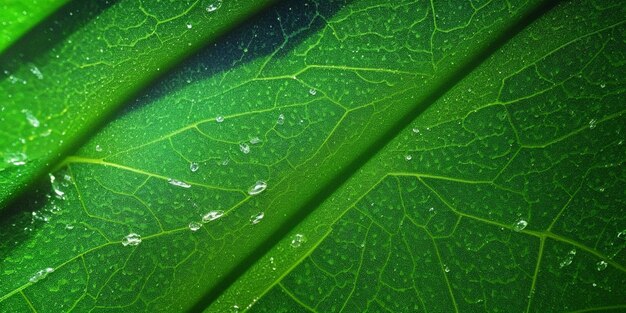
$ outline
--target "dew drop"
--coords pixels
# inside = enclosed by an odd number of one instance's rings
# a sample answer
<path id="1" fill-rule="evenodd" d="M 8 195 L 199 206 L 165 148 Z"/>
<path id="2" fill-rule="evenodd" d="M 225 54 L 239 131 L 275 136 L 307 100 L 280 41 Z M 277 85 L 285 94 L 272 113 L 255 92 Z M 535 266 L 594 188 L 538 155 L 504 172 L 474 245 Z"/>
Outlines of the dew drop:
<path id="1" fill-rule="evenodd" d="M 64 200 L 66 199 L 65 194 L 65 192 L 61 190 L 61 189 L 58 182 L 56 181 L 56 177 L 52 174 L 50 172 L 49 177 L 52 189 L 55 195 L 58 199 Z"/>
<path id="2" fill-rule="evenodd" d="M 575 249 L 571 249 L 573 250 L 570 250 L 564 259 L 559 263 L 559 267 L 561 268 L 565 267 L 569 265 L 573 262 L 573 259 L 576 254 L 576 250 Z"/>
<path id="3" fill-rule="evenodd" d="M 30 72 L 38 78 L 36 79 L 40 79 L 40 80 L 44 78 L 42 73 L 38 67 L 32 64 L 30 66 Z"/>
<path id="4" fill-rule="evenodd" d="M 589 122 L 589 127 L 590 129 L 594 129 L 596 127 L 597 121 L 596 119 L 591 119 Z"/>
<path id="5" fill-rule="evenodd" d="M 214 211 L 210 211 L 202 216 L 202 221 L 203 223 L 207 223 L 214 220 L 218 219 L 224 215 L 224 211 L 220 210 L 212 210 Z"/>
<path id="6" fill-rule="evenodd" d="M 603 83 L 601 84 L 600 85 L 601 88 L 605 88 L 606 86 L 607 85 Z"/>
<path id="7" fill-rule="evenodd" d="M 261 139 L 259 137 L 255 137 L 249 140 L 250 144 L 254 144 L 252 145 L 256 144 L 261 143 Z"/>
<path id="8" fill-rule="evenodd" d="M 312 89 L 309 90 L 309 94 L 313 96 L 315 96 L 317 92 L 317 90 L 312 88 Z"/>
<path id="9" fill-rule="evenodd" d="M 527 227 L 528 223 L 526 220 L 522 219 L 520 219 L 515 223 L 513 227 L 514 231 L 519 232 L 523 230 Z"/>
<path id="10" fill-rule="evenodd" d="M 187 23 L 186 26 L 189 30 L 190 29 L 194 26 L 190 23 Z"/>
<path id="11" fill-rule="evenodd" d="M 447 274 L 448 273 L 450 272 L 450 268 L 448 267 L 449 266 L 444 264 L 444 270 Z"/>
<path id="12" fill-rule="evenodd" d="M 140 235 L 135 233 L 131 233 L 124 237 L 124 238 L 122 241 L 122 245 L 125 246 L 136 246 L 140 244 L 142 240 Z"/>
<path id="13" fill-rule="evenodd" d="M 270 263 L 271 269 L 275 271 L 277 268 L 275 264 L 275 261 L 274 257 L 270 257 Z"/>
<path id="14" fill-rule="evenodd" d="M 70 224 L 66 224 L 65 227 L 66 230 L 70 230 L 74 229 L 74 225 Z"/>
<path id="15" fill-rule="evenodd" d="M 412 155 L 408 154 L 406 155 L 404 156 L 406 157 L 404 157 L 406 161 L 410 161 L 412 159 Z"/>
<path id="16" fill-rule="evenodd" d="M 212 0 L 206 7 L 206 11 L 210 13 L 213 12 L 214 12 L 219 9 L 222 5 L 222 0 Z"/>
<path id="17" fill-rule="evenodd" d="M 253 225 L 260 223 L 261 221 L 264 217 L 264 212 L 260 212 L 256 214 L 251 216 L 250 219 L 250 223 Z"/>
<path id="18" fill-rule="evenodd" d="M 283 125 L 285 121 L 285 115 L 283 114 L 279 114 L 278 118 L 276 123 L 279 125 Z"/>
<path id="19" fill-rule="evenodd" d="M 606 269 L 608 265 L 608 263 L 602 260 L 602 261 L 597 262 L 596 264 L 596 268 L 598 271 L 602 271 Z"/>
<path id="20" fill-rule="evenodd" d="M 26 154 L 22 153 L 8 153 L 10 154 L 6 154 L 4 158 L 6 163 L 8 163 L 12 164 L 16 166 L 21 166 L 26 164 L 27 157 Z"/>
<path id="21" fill-rule="evenodd" d="M 302 234 L 295 234 L 292 238 L 290 243 L 291 247 L 297 248 L 301 246 L 302 244 L 306 242 L 306 237 Z"/>
<path id="22" fill-rule="evenodd" d="M 430 213 L 434 213 L 432 214 L 436 213 L 435 210 L 435 209 L 436 208 L 432 207 L 428 210 Z"/>
<path id="23" fill-rule="evenodd" d="M 621 239 L 626 240 L 626 229 L 623 230 L 617 234 L 617 238 Z"/>
<path id="24" fill-rule="evenodd" d="M 267 183 L 264 181 L 259 180 L 252 186 L 248 189 L 248 194 L 252 196 L 257 195 L 264 191 L 267 187 Z"/>
<path id="25" fill-rule="evenodd" d="M 168 178 L 168 183 L 175 186 L 186 188 L 190 188 L 191 186 L 191 185 L 182 181 L 176 180 L 177 179 Z"/>
<path id="26" fill-rule="evenodd" d="M 199 164 L 195 162 L 191 162 L 189 167 L 191 171 L 191 172 L 195 172 L 198 171 L 199 167 Z"/>
<path id="27" fill-rule="evenodd" d="M 103 148 L 98 144 L 97 146 L 96 144 L 95 150 L 98 152 L 102 152 L 103 150 Z"/>
<path id="28" fill-rule="evenodd" d="M 413 133 L 418 134 L 420 133 L 420 130 L 417 128 L 413 128 L 412 131 Z"/>
<path id="29" fill-rule="evenodd" d="M 251 153 L 250 152 L 250 146 L 246 143 L 241 143 L 240 142 L 239 147 L 242 153 L 247 154 Z"/>
<path id="30" fill-rule="evenodd" d="M 31 283 L 35 283 L 43 279 L 49 274 L 55 271 L 54 270 L 54 269 L 49 267 L 44 269 L 43 269 L 34 274 L 33 276 L 29 278 L 29 280 Z"/>
<path id="31" fill-rule="evenodd" d="M 215 120 L 218 124 L 219 123 L 223 122 L 225 118 L 223 117 L 225 116 L 218 115 L 220 116 L 216 116 Z"/>
<path id="32" fill-rule="evenodd" d="M 40 122 L 30 111 L 26 110 L 21 110 L 23 111 L 21 112 L 25 114 L 26 118 L 30 125 L 36 128 L 40 126 Z"/>
<path id="33" fill-rule="evenodd" d="M 200 222 L 196 222 L 194 221 L 188 224 L 189 229 L 194 232 L 198 230 L 202 227 L 202 224 Z"/>

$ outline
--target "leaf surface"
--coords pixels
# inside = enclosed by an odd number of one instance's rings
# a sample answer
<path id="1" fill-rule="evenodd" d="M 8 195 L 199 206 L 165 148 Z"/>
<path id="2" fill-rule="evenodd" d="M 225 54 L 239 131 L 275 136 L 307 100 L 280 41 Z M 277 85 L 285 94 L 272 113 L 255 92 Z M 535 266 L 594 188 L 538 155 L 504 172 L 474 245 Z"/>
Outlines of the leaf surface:
<path id="1" fill-rule="evenodd" d="M 21 36 L 56 10 L 69 1 L 67 0 L 51 0 L 29 1 L 17 1 L 12 0 L 8 1 L 4 1 L 0 6 L 0 53 L 2 52 L 14 42 L 18 40 Z"/>
<path id="2" fill-rule="evenodd" d="M 0 204 L 6 204 L 27 186 L 57 163 L 60 157 L 68 153 L 118 108 L 153 80 L 209 41 L 214 39 L 232 26 L 260 9 L 272 0 L 249 0 L 234 2 L 189 0 L 172 2 L 166 6 L 154 1 L 125 0 L 121 1 L 76 1 L 55 14 L 56 18 L 38 28 L 0 59 L 0 99 L 2 114 L 0 120 Z M 207 8 L 218 4 L 220 8 L 208 13 Z"/>
<path id="3" fill-rule="evenodd" d="M 53 312 L 66 310 L 179 311 L 186 309 L 282 311 L 507 311 L 567 311 L 623 308 L 624 259 L 623 216 L 624 146 L 619 142 L 625 111 L 618 101 L 623 95 L 623 9 L 580 2 L 557 5 L 490 56 L 493 47 L 548 8 L 540 3 L 489 2 L 447 7 L 445 2 L 314 2 L 286 1 L 196 56 L 134 104 L 58 167 L 50 192 L 28 210 L 10 211 L 2 221 L 0 306 Z M 55 270 L 33 282 L 28 279 L 48 267 Z M 141 235 L 139 245 L 128 244 L 131 233 Z"/>

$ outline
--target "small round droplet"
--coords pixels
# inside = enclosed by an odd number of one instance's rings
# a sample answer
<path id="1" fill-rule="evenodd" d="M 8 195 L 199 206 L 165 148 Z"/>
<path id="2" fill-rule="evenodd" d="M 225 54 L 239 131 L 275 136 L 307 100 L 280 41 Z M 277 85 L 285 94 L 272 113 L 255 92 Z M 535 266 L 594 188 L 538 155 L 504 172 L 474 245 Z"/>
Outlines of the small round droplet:
<path id="1" fill-rule="evenodd" d="M 189 229 L 194 232 L 198 230 L 202 227 L 202 223 L 194 221 L 193 221 L 188 224 Z"/>
<path id="2" fill-rule="evenodd" d="M 224 215 L 224 211 L 220 210 L 214 210 L 207 213 L 202 216 L 202 221 L 203 223 L 207 223 L 214 220 L 218 219 Z"/>
<path id="3" fill-rule="evenodd" d="M 315 96 L 317 92 L 317 90 L 312 88 L 312 89 L 309 90 L 309 94 L 313 96 Z"/>
<path id="4" fill-rule="evenodd" d="M 261 221 L 264 217 L 264 212 L 260 212 L 256 214 L 251 216 L 250 219 L 250 223 L 253 225 L 260 223 Z"/>
<path id="5" fill-rule="evenodd" d="M 195 172 L 198 171 L 199 167 L 199 164 L 196 162 L 191 162 L 189 167 L 191 172 Z"/>
<path id="6" fill-rule="evenodd" d="M 102 152 L 103 150 L 103 148 L 98 144 L 97 146 L 96 144 L 95 150 L 98 152 Z"/>
<path id="7" fill-rule="evenodd" d="M 285 115 L 283 114 L 279 114 L 278 118 L 276 123 L 279 125 L 283 125 L 285 121 Z"/>
<path id="8" fill-rule="evenodd" d="M 212 0 L 206 7 L 206 11 L 210 13 L 213 12 L 214 12 L 219 9 L 222 5 L 222 0 Z"/>
<path id="9" fill-rule="evenodd" d="M 606 86 L 607 85 L 603 83 L 601 84 L 600 85 L 601 88 L 605 88 Z"/>
<path id="10" fill-rule="evenodd" d="M 520 219 L 515 223 L 513 227 L 514 231 L 519 232 L 523 230 L 527 227 L 528 223 L 526 220 L 522 219 Z"/>
<path id="11" fill-rule="evenodd" d="M 602 261 L 597 262 L 596 264 L 596 268 L 598 271 L 602 271 L 606 269 L 608 265 L 608 263 L 602 260 Z"/>
<path id="12" fill-rule="evenodd" d="M 257 195 L 264 191 L 267 187 L 267 183 L 264 181 L 259 180 L 252 186 L 248 189 L 248 194 L 252 196 Z"/>
<path id="13" fill-rule="evenodd" d="M 433 214 L 436 213 L 435 208 L 434 207 L 430 207 L 428 211 Z"/>
<path id="14" fill-rule="evenodd" d="M 406 155 L 404 156 L 406 157 L 404 157 L 406 161 L 410 161 L 412 159 L 412 155 L 408 154 Z"/>
<path id="15" fill-rule="evenodd" d="M 31 283 L 35 283 L 43 279 L 50 273 L 54 272 L 54 269 L 49 267 L 44 269 L 43 269 L 34 274 L 33 276 L 29 278 L 29 280 Z"/>
<path id="16" fill-rule="evenodd" d="M 124 238 L 122 241 L 122 245 L 125 246 L 136 246 L 140 244 L 142 240 L 140 235 L 135 233 L 131 233 L 124 237 Z"/>
<path id="17" fill-rule="evenodd" d="M 297 248 L 301 246 L 302 244 L 306 242 L 306 237 L 302 234 L 295 234 L 292 238 L 290 243 L 291 247 Z"/>
<path id="18" fill-rule="evenodd" d="M 194 26 L 190 23 L 187 23 L 186 26 L 189 30 L 190 29 Z"/>
<path id="19" fill-rule="evenodd" d="M 219 115 L 220 116 L 216 116 L 215 120 L 218 124 L 219 123 L 223 122 L 225 118 L 223 116 Z"/>
<path id="20" fill-rule="evenodd" d="M 450 268 L 448 267 L 449 266 L 444 264 L 444 270 L 447 274 L 448 273 L 450 272 Z"/>
<path id="21" fill-rule="evenodd" d="M 250 146 L 246 143 L 240 143 L 239 145 L 240 151 L 244 154 L 249 154 L 250 152 Z"/>

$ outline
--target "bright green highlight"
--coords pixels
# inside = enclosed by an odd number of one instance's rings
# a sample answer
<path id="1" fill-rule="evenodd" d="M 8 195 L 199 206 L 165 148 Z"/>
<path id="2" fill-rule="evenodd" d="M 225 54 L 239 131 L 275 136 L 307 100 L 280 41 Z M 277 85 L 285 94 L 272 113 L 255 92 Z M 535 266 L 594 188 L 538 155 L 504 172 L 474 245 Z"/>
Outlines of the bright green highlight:
<path id="1" fill-rule="evenodd" d="M 28 1 L 6 0 L 0 4 L 0 53 L 16 41 L 29 30 L 69 1 L 67 0 L 32 0 Z"/>

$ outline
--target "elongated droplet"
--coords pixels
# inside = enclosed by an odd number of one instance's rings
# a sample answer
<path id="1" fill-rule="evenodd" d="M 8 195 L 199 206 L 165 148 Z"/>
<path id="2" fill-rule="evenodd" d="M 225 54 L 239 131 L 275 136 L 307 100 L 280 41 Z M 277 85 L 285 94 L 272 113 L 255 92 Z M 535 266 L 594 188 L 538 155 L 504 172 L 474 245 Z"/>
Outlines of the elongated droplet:
<path id="1" fill-rule="evenodd" d="M 140 235 L 135 233 L 131 233 L 124 237 L 124 238 L 122 241 L 122 245 L 125 246 L 136 246 L 140 244 L 142 240 Z"/>
<path id="2" fill-rule="evenodd" d="M 199 222 L 198 222 L 192 221 L 194 222 L 190 222 L 188 226 L 190 230 L 194 232 L 198 230 L 202 227 L 202 224 Z"/>
<path id="3" fill-rule="evenodd" d="M 214 220 L 218 219 L 224 215 L 224 211 L 220 210 L 214 210 L 207 213 L 202 216 L 202 221 L 203 223 L 207 223 Z"/>
<path id="4" fill-rule="evenodd" d="M 252 196 L 257 195 L 264 191 L 267 187 L 267 183 L 264 181 L 260 181 L 262 180 L 258 181 L 252 186 L 248 189 L 248 194 Z"/>
<path id="5" fill-rule="evenodd" d="M 528 223 L 528 222 L 522 219 L 520 219 L 515 223 L 513 227 L 514 231 L 519 232 L 523 230 L 527 227 Z"/>
<path id="6" fill-rule="evenodd" d="M 189 184 L 175 179 L 169 178 L 168 179 L 168 183 L 170 183 L 172 185 L 185 188 L 189 188 L 192 186 Z"/>
<path id="7" fill-rule="evenodd" d="M 256 214 L 251 216 L 250 219 L 250 223 L 254 225 L 260 223 L 261 221 L 264 217 L 264 212 L 260 212 Z"/>
<path id="8" fill-rule="evenodd" d="M 30 66 L 30 72 L 38 78 L 36 79 L 42 79 L 44 78 L 42 73 L 38 67 L 32 64 Z"/>
<path id="9" fill-rule="evenodd" d="M 12 153 L 5 155 L 4 159 L 6 163 L 8 163 L 12 164 L 16 166 L 21 166 L 26 164 L 27 157 L 26 154 L 22 153 Z"/>
<path id="10" fill-rule="evenodd" d="M 212 0 L 206 7 L 206 11 L 210 13 L 213 12 L 214 12 L 219 9 L 222 5 L 222 0 Z"/>
<path id="11" fill-rule="evenodd" d="M 196 172 L 199 168 L 199 164 L 195 162 L 191 162 L 190 165 L 190 169 L 192 172 Z"/>
<path id="12" fill-rule="evenodd" d="M 22 110 L 22 113 L 24 113 L 29 124 L 34 127 L 38 127 L 40 126 L 40 122 L 30 111 L 26 110 Z"/>
<path id="13" fill-rule="evenodd" d="M 50 273 L 54 272 L 54 269 L 49 267 L 44 269 L 43 269 L 34 274 L 33 276 L 29 278 L 29 280 L 31 283 L 35 283 L 43 279 Z"/>
<path id="14" fill-rule="evenodd" d="M 252 145 L 256 144 L 261 143 L 261 139 L 259 137 L 255 137 L 251 139 L 250 140 L 250 144 L 254 144 Z"/>

